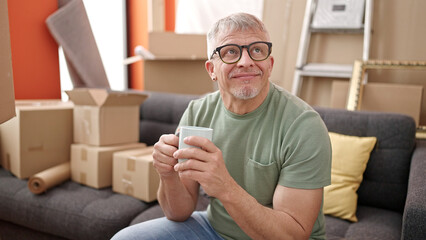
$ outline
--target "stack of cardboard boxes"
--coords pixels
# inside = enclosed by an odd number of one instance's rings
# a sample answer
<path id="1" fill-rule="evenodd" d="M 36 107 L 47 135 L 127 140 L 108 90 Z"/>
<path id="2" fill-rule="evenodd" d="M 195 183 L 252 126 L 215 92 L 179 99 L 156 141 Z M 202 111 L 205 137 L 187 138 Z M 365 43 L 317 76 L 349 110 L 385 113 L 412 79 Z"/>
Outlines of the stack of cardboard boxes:
<path id="1" fill-rule="evenodd" d="M 110 91 L 103 89 L 85 89 L 81 88 L 66 92 L 73 103 L 56 100 L 19 100 L 15 101 L 16 109 L 16 117 L 0 125 L 0 164 L 20 179 L 28 179 L 36 174 L 64 163 L 70 163 L 71 180 L 97 189 L 112 186 L 114 173 L 114 191 L 129 195 L 145 201 L 152 201 L 156 199 L 156 193 L 159 183 L 159 178 L 153 166 L 152 152 L 154 147 L 148 147 L 143 143 L 139 143 L 139 113 L 140 105 L 148 96 L 142 93 Z"/>
<path id="2" fill-rule="evenodd" d="M 76 89 L 66 93 L 74 103 L 74 142 L 71 146 L 71 176 L 72 180 L 94 188 L 101 188 L 113 186 L 114 191 L 133 196 L 145 201 L 155 201 L 159 180 L 158 176 L 152 165 L 152 147 L 147 148 L 145 143 L 139 143 L 139 111 L 140 105 L 148 96 L 140 93 L 107 91 L 103 89 Z M 133 162 L 132 168 L 128 166 L 129 161 L 126 157 L 134 158 L 133 152 L 147 160 L 143 168 L 139 169 L 135 172 L 135 167 L 140 164 Z M 130 169 L 136 177 L 129 177 L 129 173 L 125 171 Z M 138 178 L 144 179 L 144 181 L 131 181 Z M 139 189 L 143 189 L 144 193 L 139 194 Z M 133 191 L 129 191 L 129 185 Z M 146 189 L 151 190 L 146 193 Z"/>

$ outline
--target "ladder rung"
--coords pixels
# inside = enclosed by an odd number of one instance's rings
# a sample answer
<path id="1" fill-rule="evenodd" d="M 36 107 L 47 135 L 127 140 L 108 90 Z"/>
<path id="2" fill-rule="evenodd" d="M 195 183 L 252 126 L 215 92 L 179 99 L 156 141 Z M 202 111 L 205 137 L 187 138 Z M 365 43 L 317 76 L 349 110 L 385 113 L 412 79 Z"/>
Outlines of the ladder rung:
<path id="1" fill-rule="evenodd" d="M 329 77 L 342 78 L 351 78 L 353 69 L 353 65 L 345 64 L 324 64 L 310 63 L 312 64 L 307 64 L 300 69 L 299 70 L 301 75 L 304 76 Z"/>
<path id="2" fill-rule="evenodd" d="M 362 34 L 364 31 L 364 27 L 358 28 L 348 28 L 344 29 L 340 28 L 320 28 L 310 27 L 310 31 L 313 33 L 325 33 L 336 34 L 334 33 L 341 34 Z"/>

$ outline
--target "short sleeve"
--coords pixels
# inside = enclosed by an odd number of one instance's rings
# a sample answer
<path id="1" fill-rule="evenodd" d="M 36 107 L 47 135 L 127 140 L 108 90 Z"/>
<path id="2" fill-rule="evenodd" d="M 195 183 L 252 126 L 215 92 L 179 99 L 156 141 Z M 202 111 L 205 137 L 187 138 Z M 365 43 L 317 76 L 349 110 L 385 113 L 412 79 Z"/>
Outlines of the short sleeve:
<path id="1" fill-rule="evenodd" d="M 285 139 L 283 142 L 282 153 L 285 159 L 281 166 L 279 184 L 288 187 L 310 189 L 320 188 L 329 185 L 331 181 L 331 146 L 328 131 L 320 116 L 313 110 L 303 112 L 298 118 L 296 118 L 287 131 Z"/>

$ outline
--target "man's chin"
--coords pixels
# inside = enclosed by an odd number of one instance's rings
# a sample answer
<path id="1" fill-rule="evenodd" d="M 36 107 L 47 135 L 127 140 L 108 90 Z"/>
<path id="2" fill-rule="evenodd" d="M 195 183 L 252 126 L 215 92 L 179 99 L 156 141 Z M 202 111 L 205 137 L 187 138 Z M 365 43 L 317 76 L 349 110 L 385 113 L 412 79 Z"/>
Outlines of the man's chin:
<path id="1" fill-rule="evenodd" d="M 234 89 L 232 91 L 233 96 L 238 99 L 243 100 L 247 100 L 255 98 L 259 93 L 259 90 L 255 88 L 251 88 L 243 87 L 242 88 Z"/>

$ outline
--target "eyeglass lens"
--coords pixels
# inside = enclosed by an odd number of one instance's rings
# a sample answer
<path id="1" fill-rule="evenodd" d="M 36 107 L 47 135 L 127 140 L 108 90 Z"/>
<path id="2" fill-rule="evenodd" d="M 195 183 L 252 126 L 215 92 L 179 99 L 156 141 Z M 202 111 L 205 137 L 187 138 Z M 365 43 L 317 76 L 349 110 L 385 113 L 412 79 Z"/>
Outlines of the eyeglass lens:
<path id="1" fill-rule="evenodd" d="M 231 44 L 221 48 L 219 54 L 221 58 L 224 62 L 231 63 L 238 61 L 240 59 L 242 52 L 241 53 L 242 49 L 243 48 L 238 45 Z M 248 46 L 248 51 L 249 55 L 253 60 L 257 61 L 261 61 L 266 59 L 269 55 L 269 47 L 266 43 L 260 42 L 256 43 L 253 43 Z"/>

